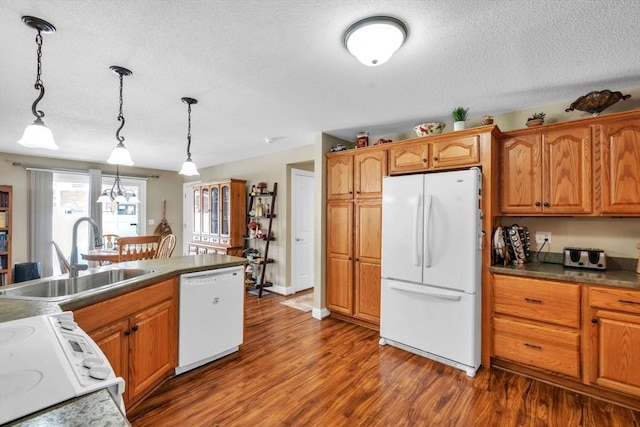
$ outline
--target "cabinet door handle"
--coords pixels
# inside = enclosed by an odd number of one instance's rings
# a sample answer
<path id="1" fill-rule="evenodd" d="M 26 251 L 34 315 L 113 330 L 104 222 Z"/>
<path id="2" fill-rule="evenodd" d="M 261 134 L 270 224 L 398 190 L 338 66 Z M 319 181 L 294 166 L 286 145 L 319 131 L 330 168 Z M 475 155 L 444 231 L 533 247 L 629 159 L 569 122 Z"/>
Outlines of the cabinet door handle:
<path id="1" fill-rule="evenodd" d="M 425 159 L 424 157 L 422 160 L 423 163 L 426 163 L 427 161 L 426 157 Z"/>
<path id="2" fill-rule="evenodd" d="M 356 191 L 356 194 L 360 194 L 360 191 Z"/>
<path id="3" fill-rule="evenodd" d="M 537 201 L 533 204 L 537 207 L 538 207 L 542 204 L 538 201 Z"/>
<path id="4" fill-rule="evenodd" d="M 434 156 L 433 159 L 434 161 L 438 161 L 439 160 L 437 156 Z"/>
<path id="5" fill-rule="evenodd" d="M 618 301 L 622 304 L 629 304 L 636 305 L 640 305 L 640 302 L 636 301 L 628 300 L 619 299 Z"/>
<path id="6" fill-rule="evenodd" d="M 538 350 L 542 350 L 542 348 L 541 346 L 527 343 L 524 344 L 524 345 L 529 348 L 535 349 Z"/>
<path id="7" fill-rule="evenodd" d="M 525 297 L 526 298 L 524 298 L 526 302 L 536 304 L 542 304 L 542 300 Z"/>
<path id="8" fill-rule="evenodd" d="M 349 191 L 349 194 L 353 194 L 353 191 Z"/>
<path id="9" fill-rule="evenodd" d="M 596 318 L 592 318 L 591 321 L 593 324 L 597 324 L 598 323 L 598 319 Z"/>
<path id="10" fill-rule="evenodd" d="M 547 202 L 544 202 L 543 205 L 544 207 L 548 207 L 551 205 Z"/>
<path id="11" fill-rule="evenodd" d="M 125 336 L 129 336 L 131 333 L 131 332 L 128 328 L 124 333 Z"/>
<path id="12" fill-rule="evenodd" d="M 138 325 L 135 325 L 132 327 L 132 331 L 135 332 L 139 329 L 139 326 Z"/>

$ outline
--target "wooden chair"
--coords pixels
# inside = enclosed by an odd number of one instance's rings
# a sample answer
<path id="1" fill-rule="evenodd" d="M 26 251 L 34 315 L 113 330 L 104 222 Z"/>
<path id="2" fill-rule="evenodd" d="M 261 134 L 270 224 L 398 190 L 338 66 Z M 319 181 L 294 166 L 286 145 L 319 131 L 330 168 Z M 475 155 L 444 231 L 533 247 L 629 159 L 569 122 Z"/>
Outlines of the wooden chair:
<path id="1" fill-rule="evenodd" d="M 121 237 L 118 240 L 118 249 L 119 253 L 118 262 L 147 259 L 151 259 L 155 257 L 162 236 L 158 235 L 147 235 L 145 236 Z"/>
<path id="2" fill-rule="evenodd" d="M 158 249 L 156 253 L 155 258 L 167 258 L 171 257 L 171 256 L 176 244 L 176 237 L 174 234 L 170 234 L 163 237 L 159 244 Z"/>
<path id="3" fill-rule="evenodd" d="M 104 234 L 103 236 L 102 234 L 103 245 L 103 249 L 108 250 L 115 250 L 117 245 L 118 240 L 120 236 L 116 234 Z"/>
<path id="4" fill-rule="evenodd" d="M 58 260 L 60 269 L 61 270 L 61 274 L 65 274 L 69 272 L 70 266 L 70 265 L 67 259 L 62 251 L 55 241 L 52 241 Z"/>

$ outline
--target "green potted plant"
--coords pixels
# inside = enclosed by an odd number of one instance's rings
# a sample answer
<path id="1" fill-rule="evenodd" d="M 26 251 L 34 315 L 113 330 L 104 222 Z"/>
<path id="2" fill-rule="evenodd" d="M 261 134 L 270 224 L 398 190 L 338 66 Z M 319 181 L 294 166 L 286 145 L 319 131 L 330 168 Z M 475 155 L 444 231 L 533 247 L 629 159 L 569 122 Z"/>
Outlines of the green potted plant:
<path id="1" fill-rule="evenodd" d="M 544 123 L 545 113 L 543 112 L 539 112 L 541 113 L 536 113 L 532 114 L 532 116 L 527 119 L 526 126 L 529 127 L 542 125 Z"/>
<path id="2" fill-rule="evenodd" d="M 452 115 L 454 122 L 454 131 L 461 130 L 465 128 L 465 122 L 468 116 L 469 108 L 458 107 L 452 110 Z"/>

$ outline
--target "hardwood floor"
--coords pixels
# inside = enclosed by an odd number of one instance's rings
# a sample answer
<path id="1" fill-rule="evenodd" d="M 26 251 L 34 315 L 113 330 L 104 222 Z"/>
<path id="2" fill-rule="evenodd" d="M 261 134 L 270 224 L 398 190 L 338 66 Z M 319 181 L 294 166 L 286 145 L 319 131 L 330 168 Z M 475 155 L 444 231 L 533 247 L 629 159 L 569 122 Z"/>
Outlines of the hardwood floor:
<path id="1" fill-rule="evenodd" d="M 334 319 L 316 320 L 307 313 L 279 304 L 285 297 L 271 294 L 260 299 L 247 294 L 246 337 L 238 353 L 170 380 L 127 414 L 133 426 L 395 426 L 529 426 L 640 427 L 640 412 L 635 411 L 587 397 L 501 370 L 481 368 L 476 378 L 469 378 L 461 371 L 389 346 L 380 347 L 376 331 Z M 211 328 L 224 328 L 213 324 Z"/>

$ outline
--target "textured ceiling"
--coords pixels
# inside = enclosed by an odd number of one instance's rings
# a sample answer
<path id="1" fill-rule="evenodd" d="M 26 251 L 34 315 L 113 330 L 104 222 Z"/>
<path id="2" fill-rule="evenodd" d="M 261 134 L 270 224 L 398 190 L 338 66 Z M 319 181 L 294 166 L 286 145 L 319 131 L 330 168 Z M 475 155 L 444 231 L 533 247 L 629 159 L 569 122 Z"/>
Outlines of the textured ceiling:
<path id="1" fill-rule="evenodd" d="M 125 145 L 129 148 L 136 166 L 178 171 L 186 155 L 187 107 L 179 100 L 186 95 L 200 100 L 192 109 L 192 156 L 200 168 L 311 144 L 319 131 L 352 141 L 356 132 L 365 129 L 375 136 L 404 131 L 423 121 L 450 121 L 450 110 L 458 105 L 469 106 L 471 118 L 575 99 L 592 90 L 620 90 L 640 85 L 640 1 L 636 0 L 422 0 L 247 0 L 106 0 L 1 0 L 0 5 L 0 151 L 104 163 L 116 141 L 118 105 L 118 77 L 108 70 L 111 65 L 121 65 L 134 71 L 124 82 Z M 342 45 L 342 34 L 349 25 L 366 16 L 385 14 L 404 20 L 410 30 L 408 40 L 387 64 L 372 68 L 361 65 Z M 46 94 L 40 106 L 61 150 L 55 151 L 26 149 L 17 144 L 25 126 L 32 121 L 31 104 L 38 94 L 35 90 L 35 31 L 20 22 L 23 15 L 37 16 L 56 25 L 57 33 L 44 36 L 43 72 Z"/>

